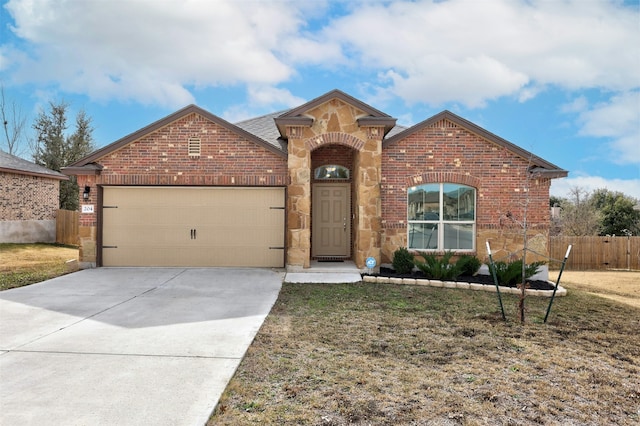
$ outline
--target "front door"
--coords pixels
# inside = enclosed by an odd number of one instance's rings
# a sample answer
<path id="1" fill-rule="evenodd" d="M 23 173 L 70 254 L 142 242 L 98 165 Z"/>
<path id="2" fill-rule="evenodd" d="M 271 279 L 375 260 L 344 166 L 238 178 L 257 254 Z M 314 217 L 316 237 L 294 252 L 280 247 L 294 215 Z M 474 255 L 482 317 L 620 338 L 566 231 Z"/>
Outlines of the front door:
<path id="1" fill-rule="evenodd" d="M 351 222 L 350 183 L 323 183 L 313 185 L 312 214 L 312 257 L 350 257 L 351 233 Z"/>

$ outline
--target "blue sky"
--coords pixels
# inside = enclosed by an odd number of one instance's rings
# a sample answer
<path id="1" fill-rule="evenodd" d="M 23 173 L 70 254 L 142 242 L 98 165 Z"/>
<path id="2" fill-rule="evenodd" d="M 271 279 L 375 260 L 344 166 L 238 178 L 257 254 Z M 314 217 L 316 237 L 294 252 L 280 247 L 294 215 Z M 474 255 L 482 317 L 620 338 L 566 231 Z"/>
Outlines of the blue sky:
<path id="1" fill-rule="evenodd" d="M 231 122 L 293 107 L 333 89 L 339 89 L 398 119 L 398 124 L 411 125 L 447 109 L 571 172 L 568 178 L 554 181 L 551 194 L 565 197 L 572 186 L 592 190 L 605 187 L 640 199 L 640 8 L 638 1 L 552 0 L 305 1 L 215 0 L 8 0 L 0 8 L 0 78 L 6 101 L 16 102 L 30 123 L 49 100 L 70 102 L 70 122 L 81 107 L 93 120 L 97 147 L 109 144 L 192 102 Z M 22 156 L 29 158 L 28 143 L 24 142 Z"/>

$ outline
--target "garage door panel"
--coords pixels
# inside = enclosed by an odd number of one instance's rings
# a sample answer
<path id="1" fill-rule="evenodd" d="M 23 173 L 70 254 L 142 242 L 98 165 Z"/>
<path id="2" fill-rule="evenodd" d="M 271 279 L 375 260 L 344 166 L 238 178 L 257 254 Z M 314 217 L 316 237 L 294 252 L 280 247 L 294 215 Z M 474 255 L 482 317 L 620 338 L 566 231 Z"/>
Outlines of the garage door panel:
<path id="1" fill-rule="evenodd" d="M 113 207 L 103 209 L 103 245 L 102 258 L 104 266 L 243 266 L 282 267 L 284 263 L 284 188 L 209 188 L 105 187 L 103 205 Z"/>

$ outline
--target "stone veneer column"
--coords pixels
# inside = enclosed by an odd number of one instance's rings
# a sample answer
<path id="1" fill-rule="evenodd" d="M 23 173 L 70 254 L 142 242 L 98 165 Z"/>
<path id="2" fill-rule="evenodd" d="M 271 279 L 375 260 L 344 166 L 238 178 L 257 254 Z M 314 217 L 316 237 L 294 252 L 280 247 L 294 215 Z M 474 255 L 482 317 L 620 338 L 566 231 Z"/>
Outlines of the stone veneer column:
<path id="1" fill-rule="evenodd" d="M 298 135 L 303 135 L 301 129 L 297 131 L 289 127 L 288 154 L 288 169 L 290 180 L 287 196 L 287 268 L 295 270 L 310 267 L 310 251 L 311 203 L 310 168 L 311 164 L 309 151 L 302 138 L 294 138 Z"/>
<path id="2" fill-rule="evenodd" d="M 356 217 L 354 223 L 356 227 L 354 246 L 354 261 L 359 269 L 365 268 L 366 257 L 373 256 L 379 266 L 381 259 L 381 209 L 380 194 L 382 141 L 380 137 L 382 130 L 375 127 L 367 128 L 367 141 L 356 156 L 355 167 L 355 189 L 356 193 L 354 199 L 357 207 L 355 211 Z"/>

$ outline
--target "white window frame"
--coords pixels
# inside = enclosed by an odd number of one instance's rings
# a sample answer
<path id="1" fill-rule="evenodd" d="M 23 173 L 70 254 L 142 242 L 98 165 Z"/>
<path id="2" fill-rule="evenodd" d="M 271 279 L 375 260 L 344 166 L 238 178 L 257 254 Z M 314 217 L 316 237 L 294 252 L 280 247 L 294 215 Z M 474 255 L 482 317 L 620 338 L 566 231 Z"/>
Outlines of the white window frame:
<path id="1" fill-rule="evenodd" d="M 407 247 L 411 250 L 422 252 L 429 252 L 433 253 L 438 252 L 452 251 L 456 252 L 467 253 L 476 251 L 476 241 L 477 203 L 477 189 L 470 186 L 453 182 L 433 182 L 411 187 L 411 189 L 429 185 L 439 185 L 438 220 L 425 220 L 409 219 L 410 209 L 409 197 L 410 191 L 407 191 Z M 472 189 L 474 197 L 473 204 L 473 220 L 444 220 L 444 186 L 448 184 L 456 185 Z M 471 248 L 445 248 L 445 239 L 444 237 L 446 225 L 471 225 L 471 231 L 472 235 Z M 437 248 L 420 248 L 412 247 L 412 236 L 411 234 L 412 226 L 416 224 L 437 225 Z"/>

